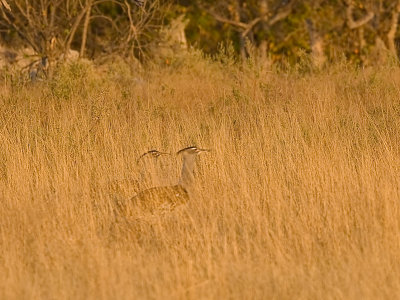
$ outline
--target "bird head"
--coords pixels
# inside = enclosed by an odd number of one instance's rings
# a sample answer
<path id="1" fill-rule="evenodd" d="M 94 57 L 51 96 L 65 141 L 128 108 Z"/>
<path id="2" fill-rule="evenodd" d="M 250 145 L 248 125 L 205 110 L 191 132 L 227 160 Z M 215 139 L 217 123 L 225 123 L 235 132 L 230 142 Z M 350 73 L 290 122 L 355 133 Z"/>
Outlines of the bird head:
<path id="1" fill-rule="evenodd" d="M 202 149 L 195 146 L 191 146 L 182 149 L 177 152 L 177 155 L 181 154 L 184 155 L 197 155 L 206 152 L 210 152 L 210 150 L 208 149 Z"/>
<path id="2" fill-rule="evenodd" d="M 162 155 L 170 155 L 170 153 L 165 152 L 161 152 L 157 150 L 151 150 L 149 151 L 148 151 L 142 154 L 137 160 L 137 162 L 138 162 L 146 156 L 149 156 L 156 159 Z"/>

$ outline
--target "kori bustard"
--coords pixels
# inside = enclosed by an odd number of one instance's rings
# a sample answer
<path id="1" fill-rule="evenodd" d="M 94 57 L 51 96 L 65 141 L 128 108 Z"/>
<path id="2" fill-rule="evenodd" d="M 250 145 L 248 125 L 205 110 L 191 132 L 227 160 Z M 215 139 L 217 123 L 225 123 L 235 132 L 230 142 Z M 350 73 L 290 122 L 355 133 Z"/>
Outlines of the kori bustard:
<path id="1" fill-rule="evenodd" d="M 131 205 L 138 209 L 153 212 L 160 210 L 171 210 L 177 206 L 186 203 L 189 199 L 193 188 L 194 178 L 194 168 L 197 155 L 204 152 L 208 152 L 211 150 L 205 149 L 201 149 L 193 146 L 178 150 L 177 155 L 182 155 L 182 166 L 180 178 L 176 185 L 169 186 L 153 187 L 142 191 L 137 194 L 129 202 L 124 205 L 120 205 L 120 210 L 127 214 Z"/>
<path id="2" fill-rule="evenodd" d="M 161 152 L 157 150 L 151 150 L 142 154 L 136 161 L 137 166 L 139 170 L 139 176 L 136 178 L 130 178 L 114 179 L 108 183 L 109 190 L 114 194 L 127 196 L 127 193 L 131 194 L 139 191 L 141 186 L 146 183 L 147 179 L 145 168 L 146 170 L 154 173 L 156 168 L 160 165 L 158 160 L 160 156 L 171 155 L 170 153 L 165 152 Z"/>
<path id="3" fill-rule="evenodd" d="M 151 150 L 144 153 L 137 159 L 137 163 L 139 163 L 144 157 L 149 156 L 155 159 L 156 160 L 162 155 L 170 155 L 170 153 L 165 152 L 161 152 L 157 150 Z"/>

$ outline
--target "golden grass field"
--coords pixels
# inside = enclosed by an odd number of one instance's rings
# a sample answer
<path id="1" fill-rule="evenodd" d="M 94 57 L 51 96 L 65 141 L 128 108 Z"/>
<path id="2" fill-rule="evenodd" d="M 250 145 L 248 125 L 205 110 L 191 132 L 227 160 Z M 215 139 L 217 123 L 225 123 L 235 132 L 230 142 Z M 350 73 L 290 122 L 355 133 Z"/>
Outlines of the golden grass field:
<path id="1" fill-rule="evenodd" d="M 131 75 L 121 62 L 100 70 L 84 63 L 64 67 L 53 80 L 33 85 L 3 82 L 0 91 L 0 299 L 395 299 L 400 297 L 400 70 L 396 68 L 353 70 L 343 67 L 310 74 L 268 72 L 250 65 L 245 67 L 216 63 L 196 57 L 175 68 L 155 69 Z M 189 204 L 169 214 L 132 218 L 129 223 L 115 224 L 113 209 L 114 199 L 128 199 L 139 189 L 154 185 L 176 184 L 179 176 L 180 157 L 161 157 L 156 165 L 146 160 L 137 165 L 136 160 L 141 153 L 151 149 L 174 152 L 191 145 L 213 149 L 197 159 L 196 192 Z"/>

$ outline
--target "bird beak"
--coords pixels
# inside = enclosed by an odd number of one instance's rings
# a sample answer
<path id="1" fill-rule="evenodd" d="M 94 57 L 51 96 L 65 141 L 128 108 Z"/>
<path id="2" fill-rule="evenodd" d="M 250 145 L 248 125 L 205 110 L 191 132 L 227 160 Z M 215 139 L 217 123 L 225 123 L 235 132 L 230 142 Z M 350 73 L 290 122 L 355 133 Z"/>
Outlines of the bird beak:
<path id="1" fill-rule="evenodd" d="M 199 154 L 203 152 L 211 152 L 211 149 L 197 149 L 199 150 Z"/>
<path id="2" fill-rule="evenodd" d="M 171 155 L 171 153 L 164 152 L 160 152 L 160 155 Z"/>

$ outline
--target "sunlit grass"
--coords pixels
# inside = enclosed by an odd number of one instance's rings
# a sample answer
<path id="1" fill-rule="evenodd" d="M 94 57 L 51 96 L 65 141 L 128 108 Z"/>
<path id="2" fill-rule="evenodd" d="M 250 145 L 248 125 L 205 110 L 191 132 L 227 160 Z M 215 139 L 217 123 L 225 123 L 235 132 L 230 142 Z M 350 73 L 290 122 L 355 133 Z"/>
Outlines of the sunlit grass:
<path id="1" fill-rule="evenodd" d="M 226 299 L 230 298 L 325 299 L 398 298 L 400 289 L 400 72 L 396 69 L 356 71 L 338 70 L 311 75 L 277 74 L 250 67 L 223 65 L 195 58 L 180 67 L 133 74 L 117 72 L 125 69 L 113 66 L 101 72 L 92 67 L 75 66 L 63 70 L 51 82 L 24 86 L 5 86 L 0 93 L 0 205 L 0 299 L 91 299 L 180 298 Z M 196 192 L 190 203 L 171 214 L 138 219 L 116 226 L 113 211 L 113 199 L 127 199 L 139 189 L 154 185 L 176 184 L 179 176 L 180 157 L 162 157 L 156 165 L 147 162 L 137 165 L 136 158 L 151 148 L 172 152 L 191 145 L 214 149 L 198 158 L 196 173 Z M 117 180 L 119 189 L 109 188 Z"/>

